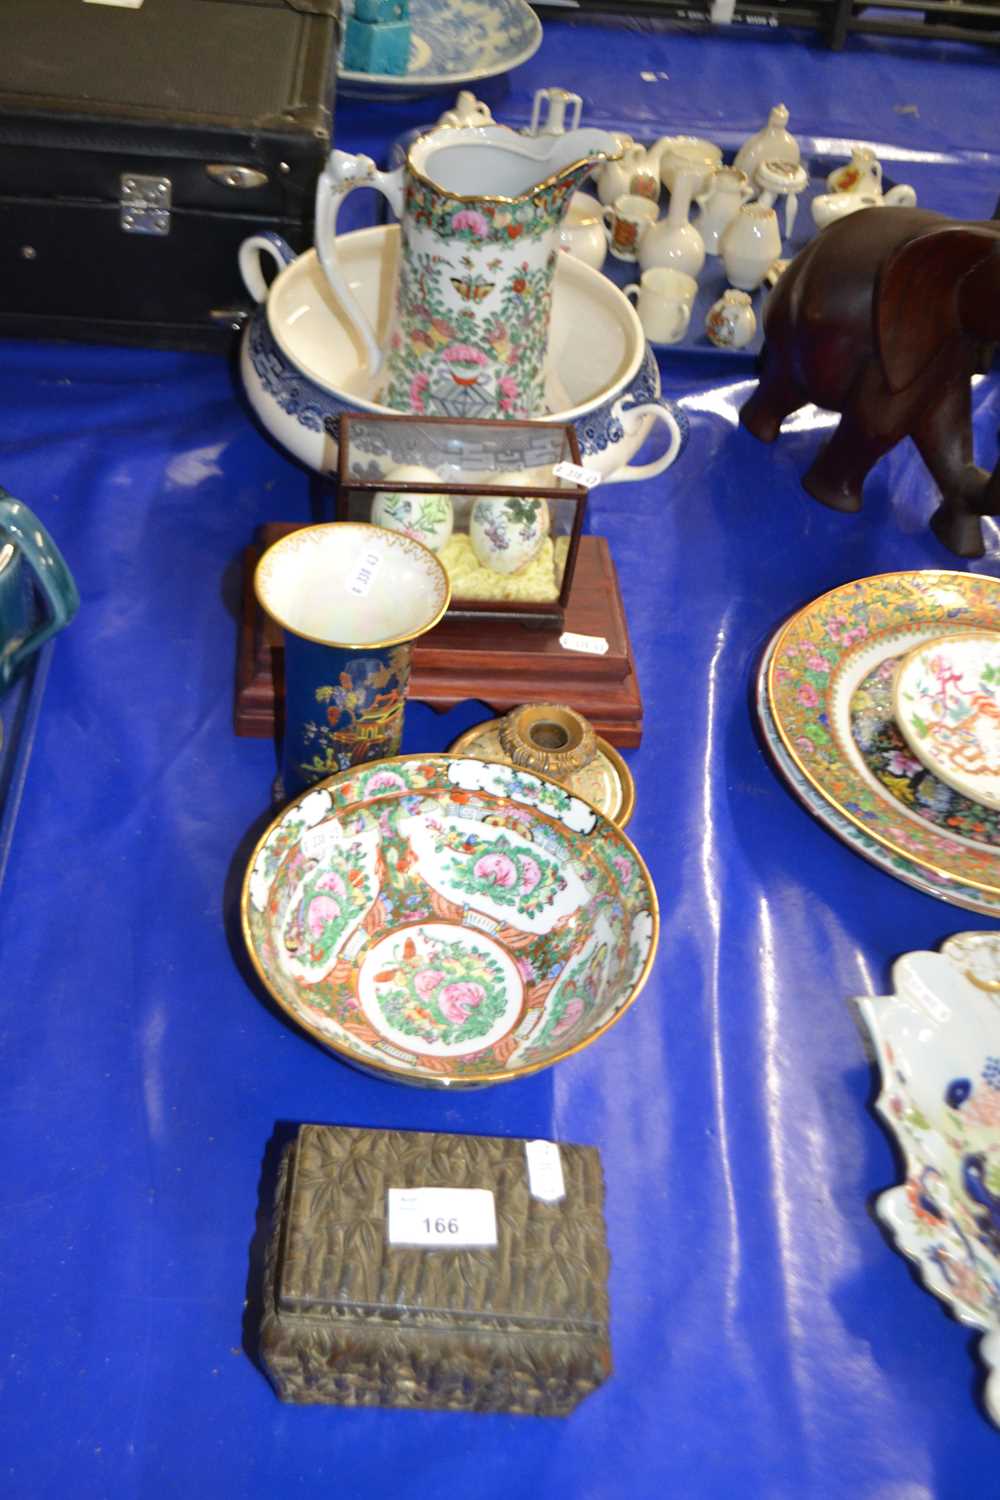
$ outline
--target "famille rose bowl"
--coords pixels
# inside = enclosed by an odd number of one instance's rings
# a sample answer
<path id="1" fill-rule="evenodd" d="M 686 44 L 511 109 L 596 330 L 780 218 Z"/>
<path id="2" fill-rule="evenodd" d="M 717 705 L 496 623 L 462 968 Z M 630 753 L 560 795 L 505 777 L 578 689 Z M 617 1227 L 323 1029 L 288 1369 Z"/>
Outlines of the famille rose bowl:
<path id="1" fill-rule="evenodd" d="M 279 236 L 268 233 L 253 236 L 241 247 L 240 264 L 249 291 L 260 303 L 243 331 L 239 368 L 249 401 L 267 432 L 299 461 L 322 474 L 336 473 L 339 418 L 345 412 L 393 413 L 369 398 L 373 382 L 360 338 L 332 291 L 313 250 L 296 257 Z M 679 454 L 684 436 L 671 406 L 660 398 L 659 371 L 632 306 L 612 282 L 574 257 L 559 254 L 553 286 L 550 351 L 546 378 L 547 414 L 538 420 L 575 425 L 583 462 L 605 479 L 618 482 L 652 477 L 667 468 Z M 399 225 L 384 225 L 338 236 L 338 259 L 354 297 L 381 341 L 390 324 L 399 250 Z M 632 466 L 630 462 L 657 423 L 667 431 L 665 452 L 650 463 Z M 269 289 L 260 268 L 260 256 L 267 253 L 283 267 Z"/>
<path id="2" fill-rule="evenodd" d="M 860 998 L 854 1002 L 870 1036 L 882 1078 L 877 1109 L 901 1147 L 906 1180 L 878 1196 L 876 1211 L 900 1250 L 915 1263 L 926 1286 L 942 1300 L 960 1322 L 984 1332 L 979 1351 L 989 1370 L 983 1397 L 991 1419 L 1000 1426 L 1000 990 L 1000 933 L 960 933 L 943 943 L 941 953 L 910 952 L 894 964 L 892 995 Z"/>
<path id="3" fill-rule="evenodd" d="M 893 702 L 895 717 L 901 733 L 919 760 L 948 787 L 992 810 L 1000 810 L 1000 632 L 992 631 L 932 639 L 923 643 L 903 659 L 895 676 Z"/>
<path id="4" fill-rule="evenodd" d="M 655 891 L 648 872 L 627 837 L 589 805 L 547 778 L 472 757 L 400 756 L 341 773 L 298 798 L 272 823 L 250 858 L 242 893 L 242 925 L 251 958 L 263 983 L 282 1008 L 313 1037 L 360 1069 L 416 1086 L 465 1088 L 506 1081 L 543 1069 L 591 1044 L 616 1022 L 640 992 L 654 960 L 659 922 Z"/>

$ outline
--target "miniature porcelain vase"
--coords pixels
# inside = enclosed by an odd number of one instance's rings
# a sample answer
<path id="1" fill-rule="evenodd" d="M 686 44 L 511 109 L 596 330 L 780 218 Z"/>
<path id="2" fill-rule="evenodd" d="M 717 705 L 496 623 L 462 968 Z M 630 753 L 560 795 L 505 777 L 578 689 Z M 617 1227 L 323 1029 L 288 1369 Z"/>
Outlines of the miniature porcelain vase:
<path id="1" fill-rule="evenodd" d="M 643 235 L 639 243 L 638 260 L 643 271 L 660 266 L 669 267 L 696 278 L 705 263 L 705 247 L 699 231 L 687 221 L 694 189 L 703 176 L 702 170 L 695 167 L 677 171 L 674 175 L 668 213 L 663 220 L 651 226 Z"/>
<path id="2" fill-rule="evenodd" d="M 852 148 L 850 161 L 830 173 L 825 181 L 829 192 L 870 192 L 882 194 L 882 168 L 873 149 L 865 145 Z"/>
<path id="3" fill-rule="evenodd" d="M 377 494 L 372 507 L 371 518 L 373 524 L 411 537 L 435 552 L 439 551 L 451 537 L 454 523 L 453 503 L 449 495 L 424 491 L 413 493 L 385 489 Z M 428 485 L 441 481 L 438 474 L 422 466 L 401 464 L 389 469 L 385 476 L 386 480 Z"/>
<path id="4" fill-rule="evenodd" d="M 696 197 L 700 211 L 695 223 L 708 255 L 718 255 L 721 236 L 738 212 L 741 206 L 753 196 L 753 189 L 745 173 L 730 167 L 720 167 L 714 173 L 708 190 Z"/>
<path id="5" fill-rule="evenodd" d="M 650 160 L 645 148 L 633 142 L 624 148 L 620 159 L 608 161 L 596 175 L 597 195 L 603 205 L 612 205 L 619 197 L 636 191 L 631 186 L 633 177 L 644 182 L 650 167 Z M 647 192 L 637 195 L 658 197 L 658 190 L 654 195 Z"/>
<path id="6" fill-rule="evenodd" d="M 512 494 L 507 496 L 481 496 L 473 505 L 469 526 L 469 536 L 474 553 L 483 567 L 502 574 L 514 574 L 526 568 L 538 554 L 549 531 L 550 520 L 548 506 L 544 499 Z M 508 478 L 513 484 L 517 483 L 517 475 L 496 474 L 491 479 L 492 485 L 502 484 Z"/>
<path id="7" fill-rule="evenodd" d="M 398 411 L 482 419 L 528 418 L 545 412 L 544 378 L 549 339 L 549 318 L 560 223 L 575 190 L 596 163 L 618 156 L 620 147 L 612 134 L 590 128 L 529 138 L 501 125 L 435 127 L 412 142 L 403 165 L 390 173 L 379 172 L 370 158 L 333 151 L 317 183 L 315 238 L 318 258 L 336 298 L 362 340 L 370 385 L 367 398 Z M 361 185 L 373 186 L 387 197 L 402 227 L 398 279 L 386 349 L 381 348 L 339 264 L 336 247 L 336 213 L 345 194 Z"/>
<path id="8" fill-rule="evenodd" d="M 749 292 L 727 289 L 711 308 L 706 318 L 705 331 L 710 341 L 718 347 L 738 349 L 746 346 L 752 339 L 756 331 L 757 321 Z"/>
<path id="9" fill-rule="evenodd" d="M 797 141 L 786 129 L 790 113 L 784 104 L 777 104 L 770 110 L 767 124 L 747 140 L 740 148 L 733 163 L 734 167 L 746 173 L 749 180 L 754 181 L 756 169 L 764 161 L 788 161 L 798 165 L 800 158 L 800 151 Z"/>
<path id="10" fill-rule="evenodd" d="M 733 287 L 749 291 L 756 289 L 762 282 L 771 264 L 781 256 L 782 243 L 776 211 L 752 201 L 742 207 L 725 232 L 721 241 L 721 253 L 727 277 Z"/>
<path id="11" fill-rule="evenodd" d="M 661 137 L 650 149 L 650 155 L 658 158 L 661 177 L 668 190 L 673 192 L 676 172 L 697 169 L 699 175 L 694 188 L 696 195 L 709 191 L 712 174 L 722 165 L 722 149 L 710 141 L 701 138 L 688 136 Z"/>

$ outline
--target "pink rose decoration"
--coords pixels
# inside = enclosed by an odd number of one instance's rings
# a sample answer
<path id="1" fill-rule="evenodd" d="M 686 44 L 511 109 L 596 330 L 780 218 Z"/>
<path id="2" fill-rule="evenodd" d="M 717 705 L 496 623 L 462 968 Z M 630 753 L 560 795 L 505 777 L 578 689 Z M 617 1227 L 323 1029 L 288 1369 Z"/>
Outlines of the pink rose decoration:
<path id="1" fill-rule="evenodd" d="M 487 237 L 489 230 L 488 222 L 484 216 L 475 210 L 463 209 L 452 218 L 452 227 L 456 230 L 468 229 L 480 238 Z"/>
<path id="2" fill-rule="evenodd" d="M 423 393 L 429 384 L 429 376 L 422 372 L 416 374 L 410 384 L 409 395 L 411 410 L 420 414 L 424 413 Z"/>
<path id="3" fill-rule="evenodd" d="M 339 903 L 331 897 L 323 895 L 313 899 L 308 908 L 307 925 L 309 933 L 312 938 L 318 938 L 322 936 L 325 927 L 339 917 L 340 913 Z"/>
<path id="4" fill-rule="evenodd" d="M 418 972 L 414 977 L 414 986 L 422 999 L 426 1000 L 435 989 L 440 985 L 445 976 L 443 972 L 435 969 L 425 969 Z"/>
<path id="5" fill-rule="evenodd" d="M 541 882 L 542 874 L 540 867 L 532 857 L 526 855 L 521 858 L 521 872 L 522 876 L 521 887 L 524 892 L 530 892 Z"/>
<path id="6" fill-rule="evenodd" d="M 627 885 L 631 878 L 632 874 L 632 869 L 627 859 L 621 855 L 617 855 L 612 857 L 612 863 L 623 883 Z"/>
<path id="7" fill-rule="evenodd" d="M 470 981 L 457 981 L 445 987 L 437 998 L 438 1007 L 450 1021 L 460 1023 L 467 1019 L 469 1013 L 480 1005 L 485 998 L 485 990 L 479 985 Z"/>
<path id="8" fill-rule="evenodd" d="M 317 889 L 333 892 L 337 897 L 343 897 L 347 891 L 342 879 L 336 872 L 330 871 L 321 876 L 317 883 Z"/>
<path id="9" fill-rule="evenodd" d="M 395 773 L 389 772 L 377 773 L 368 780 L 365 787 L 366 794 L 372 790 L 391 789 L 400 789 L 405 788 L 406 784 L 404 780 Z M 426 381 L 426 376 L 417 376 L 414 381 L 422 379 Z"/>
<path id="10" fill-rule="evenodd" d="M 584 1003 L 582 999 L 575 997 L 569 1001 L 562 1016 L 553 1029 L 553 1034 L 560 1034 L 570 1029 L 583 1013 Z"/>
<path id="11" fill-rule="evenodd" d="M 499 389 L 503 395 L 515 400 L 519 394 L 519 389 L 515 380 L 510 375 L 505 375 L 499 378 L 498 385 Z"/>
<path id="12" fill-rule="evenodd" d="M 473 364 L 484 366 L 488 364 L 488 358 L 480 351 L 466 345 L 454 344 L 443 351 L 442 358 L 447 361 L 453 363 Z"/>
<path id="13" fill-rule="evenodd" d="M 474 865 L 474 873 L 478 879 L 491 882 L 495 885 L 505 889 L 513 886 L 517 880 L 517 867 L 507 855 L 500 853 L 490 853 L 482 856 Z"/>
<path id="14" fill-rule="evenodd" d="M 799 688 L 797 695 L 800 702 L 807 707 L 813 707 L 817 705 L 819 701 L 819 696 L 814 687 L 808 683 L 802 683 Z"/>

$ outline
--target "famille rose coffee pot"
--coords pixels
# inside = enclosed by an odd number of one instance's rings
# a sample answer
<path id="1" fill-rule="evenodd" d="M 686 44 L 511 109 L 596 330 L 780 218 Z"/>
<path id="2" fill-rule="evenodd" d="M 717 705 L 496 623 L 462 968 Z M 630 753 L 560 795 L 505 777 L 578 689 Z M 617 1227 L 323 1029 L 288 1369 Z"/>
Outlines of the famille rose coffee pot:
<path id="1" fill-rule="evenodd" d="M 544 384 L 552 284 L 559 246 L 559 227 L 574 192 L 595 165 L 622 154 L 615 135 L 591 128 L 525 138 L 505 125 L 487 124 L 432 129 L 413 142 L 400 169 L 380 173 L 370 159 L 334 150 L 317 184 L 316 248 L 328 282 L 365 345 L 372 399 L 402 412 L 493 419 L 534 417 L 545 412 Z M 335 221 L 343 195 L 361 185 L 382 191 L 401 222 L 401 248 L 394 309 L 386 349 L 380 347 L 338 264 Z"/>

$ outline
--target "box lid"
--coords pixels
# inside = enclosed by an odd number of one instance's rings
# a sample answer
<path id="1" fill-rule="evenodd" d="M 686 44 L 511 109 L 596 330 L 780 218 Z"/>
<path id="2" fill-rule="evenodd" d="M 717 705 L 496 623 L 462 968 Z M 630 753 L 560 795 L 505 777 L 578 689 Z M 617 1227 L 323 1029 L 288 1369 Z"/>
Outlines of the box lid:
<path id="1" fill-rule="evenodd" d="M 607 1279 L 609 1266 L 603 1214 L 604 1185 L 598 1152 L 592 1147 L 559 1143 L 566 1195 L 554 1204 L 531 1195 L 523 1139 L 305 1125 L 299 1130 L 287 1199 L 276 1300 L 280 1311 L 306 1317 L 384 1320 L 425 1326 L 607 1334 Z M 397 1247 L 387 1244 L 387 1190 L 418 1187 L 485 1188 L 495 1193 L 498 1244 L 495 1248 L 454 1250 Z"/>

